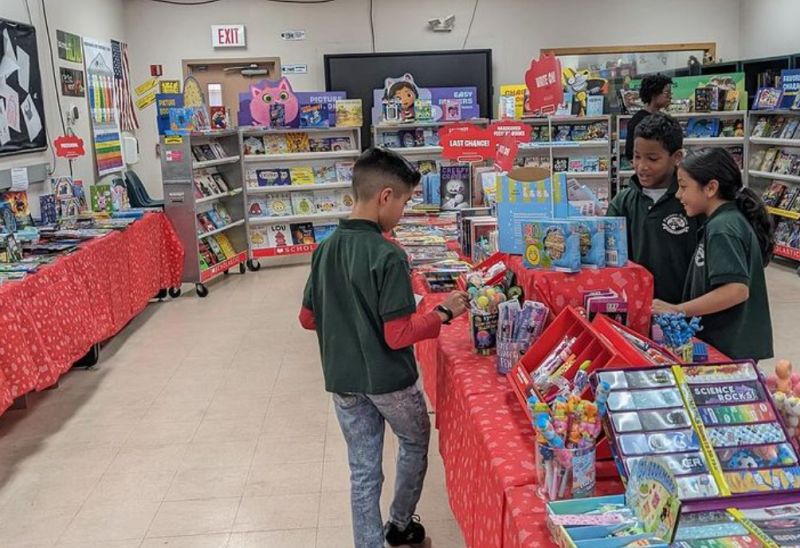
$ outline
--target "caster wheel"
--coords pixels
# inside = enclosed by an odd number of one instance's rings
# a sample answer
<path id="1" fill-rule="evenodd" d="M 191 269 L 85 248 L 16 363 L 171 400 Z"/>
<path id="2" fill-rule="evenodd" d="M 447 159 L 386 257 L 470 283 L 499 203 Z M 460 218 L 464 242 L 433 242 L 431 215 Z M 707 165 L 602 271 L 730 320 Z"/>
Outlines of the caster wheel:
<path id="1" fill-rule="evenodd" d="M 245 274 L 246 272 L 246 265 L 243 263 L 239 263 L 239 273 L 241 274 Z"/>
<path id="2" fill-rule="evenodd" d="M 199 297 L 203 298 L 207 296 L 209 292 L 207 288 L 204 284 L 199 283 L 197 284 L 196 285 L 196 292 Z"/>
<path id="3" fill-rule="evenodd" d="M 225 274 L 225 276 L 229 275 L 229 270 L 225 270 L 223 273 L 224 276 Z"/>
<path id="4" fill-rule="evenodd" d="M 171 298 L 178 298 L 181 294 L 181 289 L 182 288 L 179 287 L 175 288 L 169 288 L 168 293 Z"/>
<path id="5" fill-rule="evenodd" d="M 251 259 L 247 261 L 247 267 L 252 271 L 258 271 L 261 267 L 260 262 L 257 260 L 253 260 Z"/>
<path id="6" fill-rule="evenodd" d="M 162 300 L 167 297 L 168 293 L 168 290 L 166 289 L 162 289 L 157 293 L 156 297 L 158 300 Z"/>

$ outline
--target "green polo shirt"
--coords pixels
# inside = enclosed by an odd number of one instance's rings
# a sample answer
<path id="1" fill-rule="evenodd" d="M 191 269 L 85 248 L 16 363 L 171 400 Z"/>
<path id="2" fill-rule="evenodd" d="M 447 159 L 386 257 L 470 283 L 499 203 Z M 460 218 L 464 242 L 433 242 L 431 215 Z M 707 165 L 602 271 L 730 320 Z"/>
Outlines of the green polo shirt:
<path id="1" fill-rule="evenodd" d="M 749 287 L 749 297 L 746 301 L 726 310 L 703 317 L 699 337 L 733 359 L 765 359 L 773 356 L 773 341 L 770 315 L 764 271 L 758 239 L 748 221 L 732 201 L 719 207 L 709 218 L 701 230 L 699 243 L 689 270 L 684 291 L 684 301 L 692 300 L 728 283 L 743 283 Z"/>
<path id="2" fill-rule="evenodd" d="M 328 392 L 382 394 L 407 388 L 417 380 L 418 375 L 412 347 L 392 351 L 385 341 L 383 329 L 386 322 L 412 314 L 416 309 L 407 257 L 402 249 L 384 238 L 378 225 L 371 220 L 341 220 L 336 231 L 318 246 L 313 255 L 311 271 L 304 293 L 303 306 L 313 311 L 316 324 L 326 388 Z"/>
<path id="3" fill-rule="evenodd" d="M 675 196 L 678 188 L 676 175 L 666 192 L 656 203 L 644 193 L 636 175 L 630 178 L 630 185 L 615 196 L 608 209 L 608 216 L 621 216 L 627 218 L 627 232 L 630 259 L 646 268 L 654 275 L 655 297 L 669 303 L 678 303 L 681 299 L 684 283 L 692 256 L 697 244 L 697 233 L 699 221 L 686 215 L 682 205 Z"/>

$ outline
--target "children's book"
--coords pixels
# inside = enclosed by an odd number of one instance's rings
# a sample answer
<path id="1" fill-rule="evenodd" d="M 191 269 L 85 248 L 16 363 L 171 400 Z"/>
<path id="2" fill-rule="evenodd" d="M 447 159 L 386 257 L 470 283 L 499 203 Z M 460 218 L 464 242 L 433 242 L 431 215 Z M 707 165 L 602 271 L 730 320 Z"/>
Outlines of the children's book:
<path id="1" fill-rule="evenodd" d="M 283 247 L 291 244 L 291 236 L 290 229 L 288 224 L 275 224 L 266 226 L 267 232 L 267 243 L 266 247 L 274 248 L 277 247 Z"/>
<path id="2" fill-rule="evenodd" d="M 201 147 L 198 145 L 194 146 L 192 146 L 191 149 L 194 161 L 200 162 L 205 161 L 206 161 L 206 159 Z"/>
<path id="3" fill-rule="evenodd" d="M 258 137 L 253 136 L 249 136 L 243 139 L 244 154 L 249 155 L 256 155 L 265 154 L 265 147 L 266 135 L 263 141 Z"/>
<path id="4" fill-rule="evenodd" d="M 777 156 L 774 164 L 772 168 L 772 172 L 779 174 L 789 174 L 790 172 L 793 158 L 791 154 L 781 151 Z"/>
<path id="5" fill-rule="evenodd" d="M 583 158 L 582 162 L 583 172 L 596 172 L 601 171 L 600 166 L 600 159 L 595 156 L 588 156 Z"/>
<path id="6" fill-rule="evenodd" d="M 5 202 L 13 215 L 17 229 L 28 226 L 33 226 L 33 220 L 30 212 L 27 191 L 13 191 L 0 194 L 0 202 Z"/>
<path id="7" fill-rule="evenodd" d="M 289 169 L 291 184 L 294 185 L 312 185 L 316 182 L 313 168 L 309 167 L 293 167 Z"/>
<path id="8" fill-rule="evenodd" d="M 332 138 L 327 138 L 313 137 L 309 139 L 309 146 L 311 152 L 327 152 L 331 151 Z"/>
<path id="9" fill-rule="evenodd" d="M 382 135 L 382 143 L 384 147 L 389 148 L 398 148 L 402 146 L 399 132 L 384 132 Z"/>
<path id="10" fill-rule="evenodd" d="M 341 190 L 336 193 L 337 198 L 338 210 L 341 212 L 347 212 L 351 211 L 354 204 L 354 199 L 352 191 L 350 188 Z"/>
<path id="11" fill-rule="evenodd" d="M 571 126 L 556 126 L 555 129 L 556 132 L 554 140 L 560 142 L 565 141 L 569 141 L 571 132 Z"/>
<path id="12" fill-rule="evenodd" d="M 248 217 L 260 217 L 267 216 L 268 210 L 267 201 L 265 197 L 250 197 L 248 201 Z"/>
<path id="13" fill-rule="evenodd" d="M 351 141 L 349 137 L 336 137 L 331 139 L 331 151 L 344 151 L 351 150 L 352 146 Z"/>
<path id="14" fill-rule="evenodd" d="M 288 169 L 256 169 L 256 178 L 257 186 L 261 187 L 272 186 L 285 186 L 291 184 L 291 180 Z"/>
<path id="15" fill-rule="evenodd" d="M 204 159 L 208 161 L 218 159 L 214 152 L 210 144 L 201 144 L 200 147 Z"/>
<path id="16" fill-rule="evenodd" d="M 775 116 L 769 132 L 765 136 L 769 138 L 778 138 L 781 134 L 785 125 L 786 121 L 785 117 L 781 116 Z"/>
<path id="17" fill-rule="evenodd" d="M 218 262 L 226 261 L 226 256 L 219 245 L 216 239 L 216 236 L 213 236 L 206 239 L 206 244 L 207 242 L 209 248 L 216 258 Z"/>
<path id="18" fill-rule="evenodd" d="M 792 205 L 797 195 L 800 190 L 800 187 L 794 187 L 787 190 L 784 194 L 777 206 L 779 208 L 787 211 L 791 210 Z"/>
<path id="19" fill-rule="evenodd" d="M 781 201 L 783 195 L 787 188 L 783 183 L 777 181 L 773 181 L 770 185 L 765 193 L 762 197 L 764 204 L 770 206 L 774 206 Z"/>
<path id="20" fill-rule="evenodd" d="M 336 167 L 329 165 L 313 167 L 314 177 L 317 184 L 332 183 L 337 181 Z"/>
<path id="21" fill-rule="evenodd" d="M 300 128 L 319 127 L 329 127 L 329 118 L 327 110 L 327 104 L 309 104 L 300 106 Z"/>
<path id="22" fill-rule="evenodd" d="M 571 129 L 570 138 L 564 140 L 580 141 L 584 141 L 588 139 L 588 126 L 584 124 L 575 124 Z"/>
<path id="23" fill-rule="evenodd" d="M 567 172 L 569 165 L 569 157 L 553 157 L 553 172 Z"/>
<path id="24" fill-rule="evenodd" d="M 422 99 L 416 99 L 414 105 L 414 113 L 416 121 L 423 122 L 427 122 L 433 120 L 432 105 L 431 101 Z"/>
<path id="25" fill-rule="evenodd" d="M 317 243 L 321 243 L 331 235 L 336 229 L 338 225 L 331 223 L 314 223 L 313 227 L 314 229 L 314 233 Z"/>
<path id="26" fill-rule="evenodd" d="M 226 257 L 226 258 L 230 258 L 235 257 L 236 253 L 235 249 L 226 234 L 220 233 L 215 236 L 216 240 Z"/>
<path id="27" fill-rule="evenodd" d="M 322 214 L 330 214 L 338 211 L 339 205 L 339 201 L 336 192 L 317 191 L 313 193 L 314 205 L 317 213 Z"/>
<path id="28" fill-rule="evenodd" d="M 113 180 L 111 187 L 112 199 L 112 208 L 114 212 L 122 211 L 130 210 L 130 203 L 126 185 L 121 179 L 118 178 Z"/>
<path id="29" fill-rule="evenodd" d="M 341 99 L 336 102 L 336 127 L 359 127 L 363 125 L 362 101 L 359 99 Z"/>
<path id="30" fill-rule="evenodd" d="M 95 184 L 90 187 L 90 195 L 92 211 L 95 212 L 103 212 L 112 213 L 112 202 L 111 189 L 110 185 L 104 184 Z"/>
<path id="31" fill-rule="evenodd" d="M 222 146 L 220 142 L 216 141 L 211 141 L 210 145 L 214 153 L 215 157 L 219 159 L 228 157 L 228 155 Z"/>
<path id="32" fill-rule="evenodd" d="M 352 162 L 335 162 L 336 177 L 339 182 L 352 182 L 352 179 L 354 163 Z"/>
<path id="33" fill-rule="evenodd" d="M 691 118 L 688 122 L 686 130 L 687 137 L 692 138 L 709 138 L 718 136 L 720 132 L 720 123 L 719 119 L 713 118 Z"/>
<path id="34" fill-rule="evenodd" d="M 288 148 L 288 152 L 293 153 L 298 153 L 311 152 L 308 133 L 297 132 L 295 133 L 286 133 L 286 140 Z"/>
<path id="35" fill-rule="evenodd" d="M 292 192 L 290 197 L 292 209 L 295 215 L 311 215 L 316 213 L 316 207 L 314 201 L 314 194 L 311 192 Z"/>
<path id="36" fill-rule="evenodd" d="M 587 98 L 586 113 L 587 116 L 602 116 L 604 109 L 604 99 L 605 99 L 603 95 L 591 95 Z"/>
<path id="37" fill-rule="evenodd" d="M 197 219 L 200 226 L 197 232 L 202 235 L 204 233 L 213 231 L 216 228 L 208 213 L 197 213 Z"/>
<path id="38" fill-rule="evenodd" d="M 579 158 L 575 159 L 569 159 L 569 167 L 568 171 L 575 172 L 580 172 L 584 171 L 584 166 L 583 159 Z"/>
<path id="39" fill-rule="evenodd" d="M 268 243 L 268 228 L 275 225 L 269 225 L 269 227 L 261 226 L 251 227 L 249 230 L 249 240 L 252 248 L 255 249 L 270 247 Z"/>
<path id="40" fill-rule="evenodd" d="M 767 172 L 771 171 L 776 159 L 778 153 L 778 149 L 774 148 L 769 148 L 766 152 L 760 170 Z"/>
<path id="41" fill-rule="evenodd" d="M 284 104 L 280 103 L 272 103 L 269 108 L 270 118 L 271 127 L 276 128 L 282 128 L 286 126 L 286 109 Z"/>
<path id="42" fill-rule="evenodd" d="M 267 154 L 283 154 L 289 152 L 289 148 L 287 138 L 287 136 L 282 134 L 268 134 L 263 136 L 263 142 L 262 144 Z"/>
<path id="43" fill-rule="evenodd" d="M 694 111 L 699 112 L 708 112 L 712 110 L 712 97 L 713 89 L 710 87 L 701 87 L 694 90 Z"/>
<path id="44" fill-rule="evenodd" d="M 765 155 L 767 150 L 761 149 L 755 151 L 752 155 L 750 159 L 749 165 L 749 169 L 754 170 L 759 170 L 764 162 Z"/>
<path id="45" fill-rule="evenodd" d="M 440 169 L 440 186 L 441 184 L 440 197 L 441 201 L 440 206 L 441 210 L 450 211 L 462 209 L 470 207 L 471 199 L 470 169 L 469 166 L 456 165 L 454 166 L 442 166 Z"/>
<path id="46" fill-rule="evenodd" d="M 212 179 L 220 191 L 222 193 L 226 193 L 230 191 L 230 189 L 221 173 L 216 172 L 212 172 L 211 175 Z"/>
<path id="47" fill-rule="evenodd" d="M 225 224 L 229 224 L 233 222 L 232 218 L 225 205 L 219 203 L 214 204 L 214 209 L 218 214 L 221 218 Z"/>
<path id="48" fill-rule="evenodd" d="M 781 88 L 769 87 L 763 87 L 758 89 L 753 105 L 753 110 L 775 110 L 781 103 L 783 93 Z"/>
<path id="49" fill-rule="evenodd" d="M 307 245 L 316 243 L 313 223 L 305 222 L 307 223 L 294 223 L 290 225 L 290 228 L 292 236 L 292 242 L 296 245 Z"/>
<path id="50" fill-rule="evenodd" d="M 298 212 L 293 211 L 292 204 L 292 193 L 277 193 L 266 196 L 266 206 L 267 216 L 275 217 L 291 215 Z"/>
<path id="51" fill-rule="evenodd" d="M 41 220 L 42 224 L 52 224 L 57 222 L 56 199 L 53 194 L 39 195 Z M 0 233 L 2 233 L 2 229 L 0 229 Z M 0 223 L 2 223 L 1 219 Z"/>
<path id="52" fill-rule="evenodd" d="M 224 227 L 226 223 L 224 221 L 219 215 L 215 209 L 209 209 L 206 213 L 211 221 L 215 228 L 220 228 Z"/>
<path id="53" fill-rule="evenodd" d="M 800 119 L 796 118 L 790 118 L 785 125 L 779 137 L 779 138 L 784 139 L 791 139 L 796 132 L 800 123 Z"/>
<path id="54" fill-rule="evenodd" d="M 751 137 L 764 137 L 769 131 L 770 123 L 768 117 L 764 116 L 758 118 L 755 124 L 751 133 Z"/>

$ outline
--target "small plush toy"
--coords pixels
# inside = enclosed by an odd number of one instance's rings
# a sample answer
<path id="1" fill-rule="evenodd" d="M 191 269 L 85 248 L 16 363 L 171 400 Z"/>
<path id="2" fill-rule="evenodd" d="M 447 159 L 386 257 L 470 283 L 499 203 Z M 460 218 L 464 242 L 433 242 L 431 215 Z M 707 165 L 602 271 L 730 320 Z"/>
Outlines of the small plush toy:
<path id="1" fill-rule="evenodd" d="M 775 366 L 775 375 L 777 379 L 776 384 L 776 390 L 787 394 L 792 392 L 792 363 L 788 360 L 778 360 Z"/>

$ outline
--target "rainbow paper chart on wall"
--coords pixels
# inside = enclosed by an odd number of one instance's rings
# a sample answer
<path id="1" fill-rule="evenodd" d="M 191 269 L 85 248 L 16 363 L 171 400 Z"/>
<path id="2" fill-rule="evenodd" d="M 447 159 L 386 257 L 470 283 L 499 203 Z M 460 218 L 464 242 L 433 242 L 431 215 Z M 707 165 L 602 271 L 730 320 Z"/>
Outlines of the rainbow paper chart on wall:
<path id="1" fill-rule="evenodd" d="M 93 132 L 93 142 L 98 174 L 102 176 L 124 170 L 119 123 L 119 115 L 115 92 L 112 50 L 110 42 L 83 37 L 84 58 L 86 65 L 87 93 L 89 102 L 91 123 Z"/>

